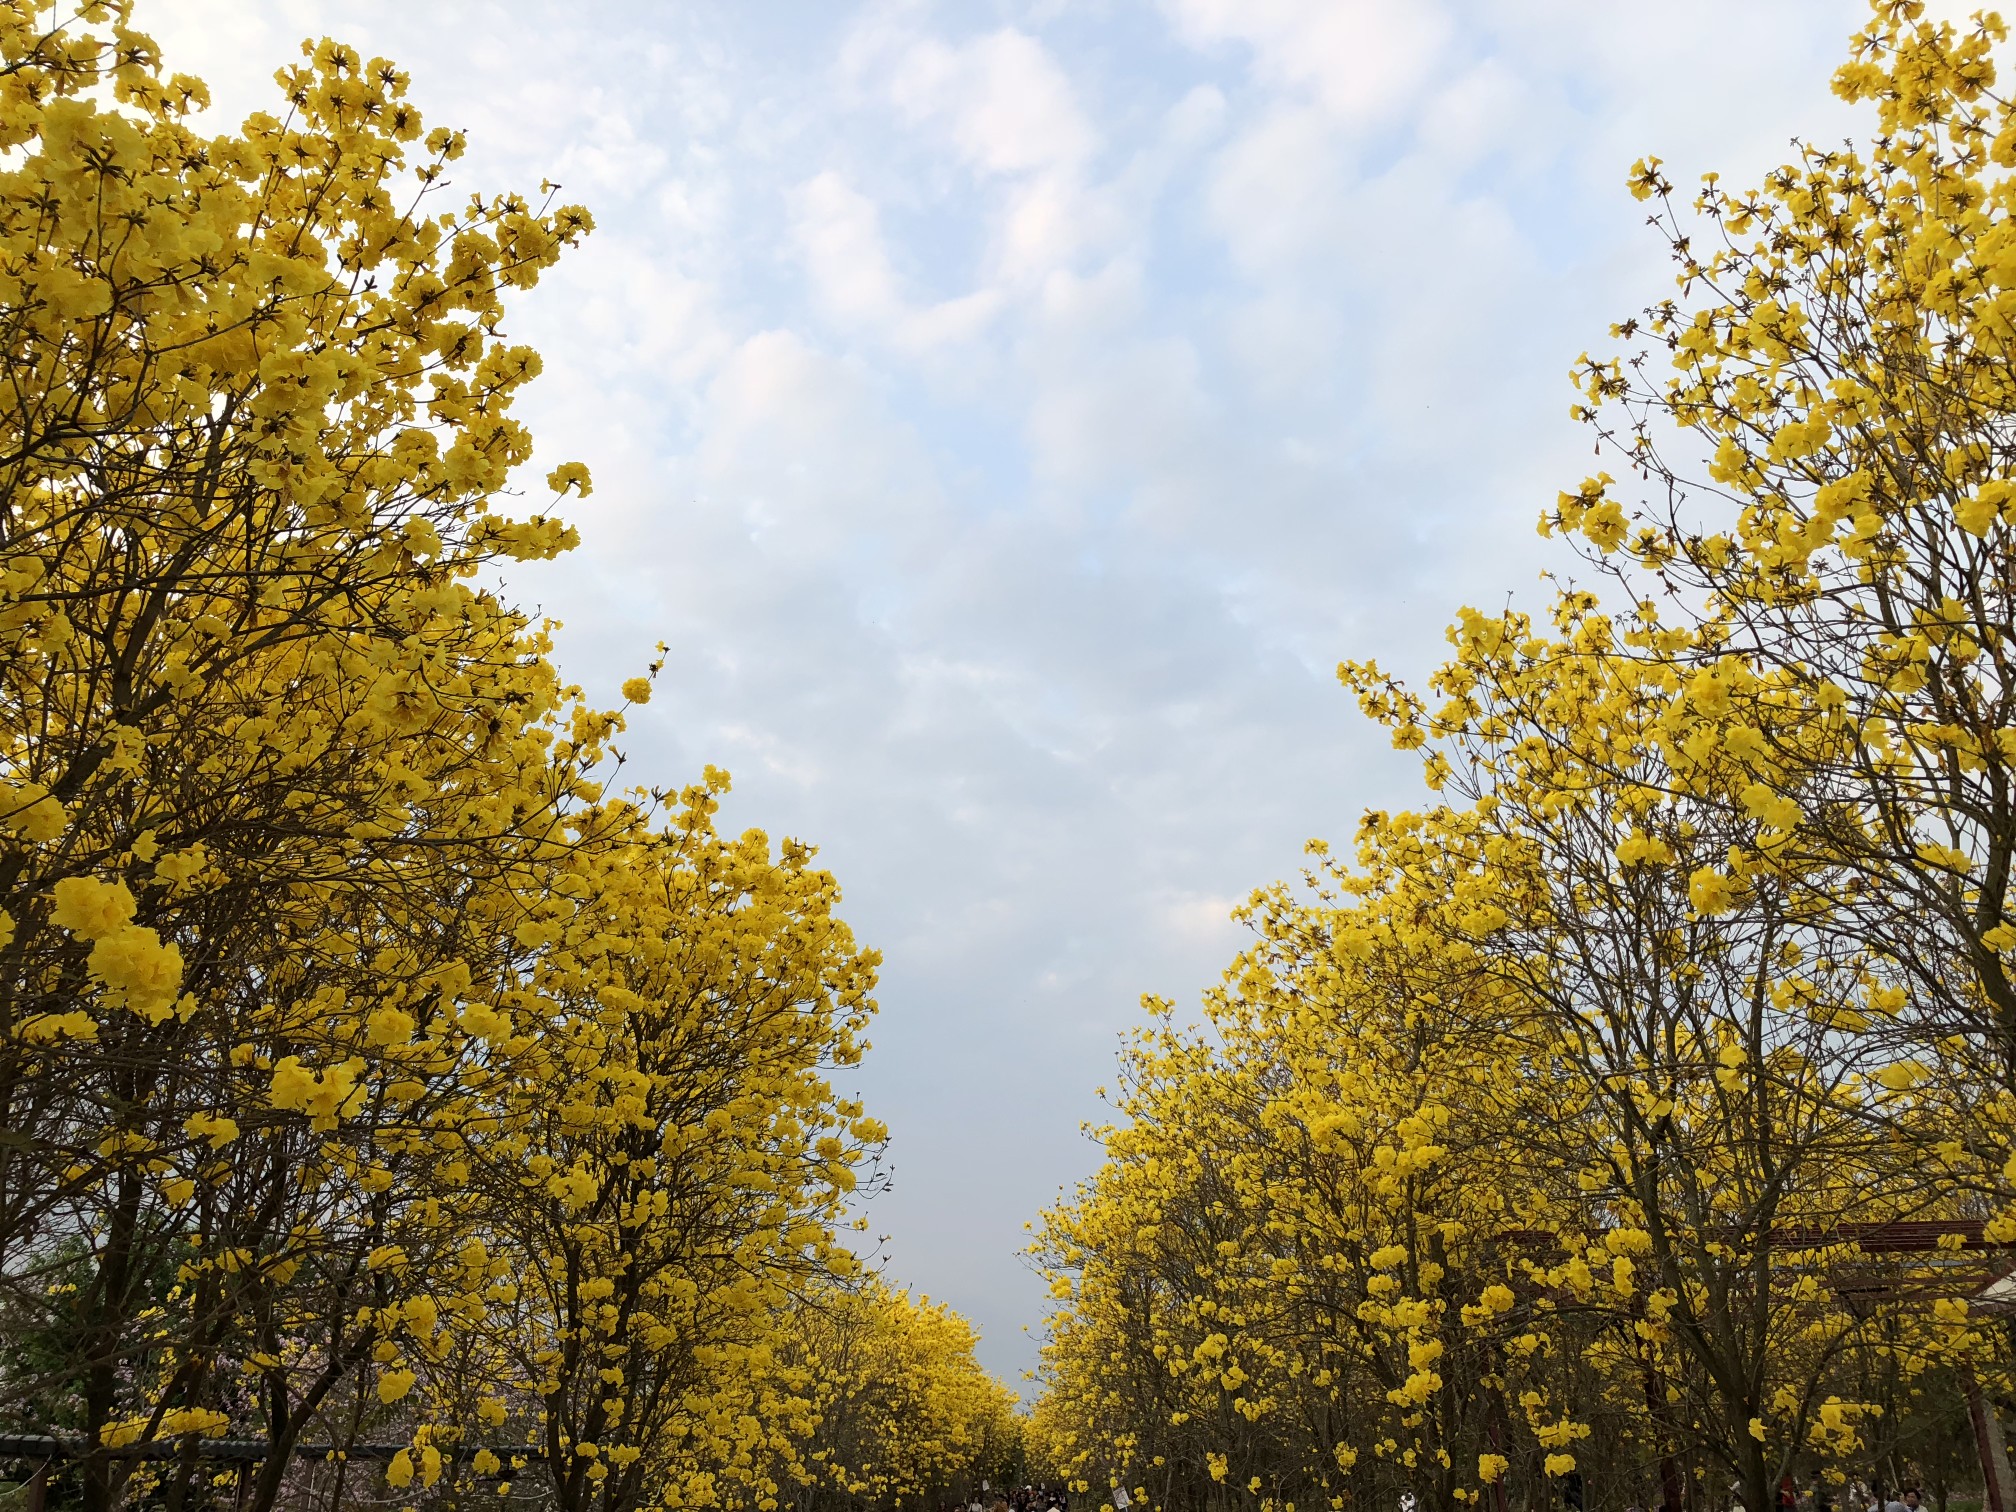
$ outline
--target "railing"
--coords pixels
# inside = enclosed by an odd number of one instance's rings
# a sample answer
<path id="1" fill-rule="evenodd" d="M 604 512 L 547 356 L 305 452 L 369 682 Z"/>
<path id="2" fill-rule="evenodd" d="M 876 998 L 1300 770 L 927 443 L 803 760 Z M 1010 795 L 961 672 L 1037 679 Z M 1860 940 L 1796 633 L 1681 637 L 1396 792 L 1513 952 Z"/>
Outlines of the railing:
<path id="1" fill-rule="evenodd" d="M 50 1435 L 0 1433 L 0 1459 L 30 1460 L 39 1462 L 26 1486 L 24 1512 L 44 1512 L 49 1465 L 94 1455 L 129 1461 L 167 1461 L 185 1457 L 244 1466 L 264 1462 L 275 1454 L 267 1440 L 214 1438 L 186 1435 L 118 1446 L 95 1446 L 82 1439 Z M 297 1444 L 288 1454 L 295 1460 L 389 1462 L 411 1444 Z M 504 1463 L 484 1478 L 501 1479 L 513 1473 L 514 1466 L 545 1462 L 544 1451 L 527 1446 L 456 1445 L 436 1446 L 443 1460 L 451 1464 L 469 1461 L 485 1448 Z"/>

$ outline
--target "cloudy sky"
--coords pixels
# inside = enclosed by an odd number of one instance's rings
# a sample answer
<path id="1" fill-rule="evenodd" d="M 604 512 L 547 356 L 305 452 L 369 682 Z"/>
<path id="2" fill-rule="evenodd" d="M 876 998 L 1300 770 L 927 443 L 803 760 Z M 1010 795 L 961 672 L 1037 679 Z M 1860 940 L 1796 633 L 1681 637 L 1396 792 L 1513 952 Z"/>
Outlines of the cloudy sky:
<path id="1" fill-rule="evenodd" d="M 142 0 L 141 17 L 177 66 L 208 78 L 224 121 L 274 102 L 270 76 L 304 36 L 330 34 L 408 67 L 427 120 L 470 131 L 459 186 L 532 190 L 549 178 L 595 211 L 599 232 L 523 304 L 511 326 L 548 364 L 529 411 L 546 464 L 577 457 L 596 475 L 577 554 L 514 580 L 516 594 L 561 618 L 564 667 L 605 700 L 666 640 L 671 660 L 629 746 L 638 777 L 673 784 L 712 762 L 735 773 L 729 820 L 814 841 L 845 887 L 850 922 L 887 957 L 866 1093 L 892 1127 L 895 1188 L 872 1212 L 897 1276 L 957 1305 L 984 1330 L 983 1358 L 1011 1380 L 1033 1364 L 1042 1290 L 1018 1259 L 1025 1221 L 1097 1160 L 1081 1130 L 1143 992 L 1191 1001 L 1239 946 L 1227 911 L 1252 888 L 1296 869 L 1305 838 L 1347 835 L 1360 809 L 1411 801 L 1413 769 L 1359 721 L 1332 670 L 1347 655 L 1424 672 L 1457 605 L 1540 598 L 1539 509 L 1591 463 L 1564 374 L 1621 317 L 1669 288 L 1662 250 L 1620 184 L 1641 152 L 1741 181 L 1783 160 L 1794 133 L 1837 139 L 1860 124 L 1826 93 L 1859 0 L 870 0 L 489 0 Z"/>

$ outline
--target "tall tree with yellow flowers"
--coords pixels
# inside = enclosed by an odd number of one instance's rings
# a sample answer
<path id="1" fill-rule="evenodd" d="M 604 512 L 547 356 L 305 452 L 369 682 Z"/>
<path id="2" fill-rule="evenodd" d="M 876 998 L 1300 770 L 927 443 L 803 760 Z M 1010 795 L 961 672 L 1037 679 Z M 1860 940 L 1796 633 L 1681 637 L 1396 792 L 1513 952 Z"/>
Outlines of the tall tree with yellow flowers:
<path id="1" fill-rule="evenodd" d="M 1656 161 L 1632 176 L 1672 241 L 1682 291 L 1616 331 L 1652 351 L 1578 366 L 1579 409 L 1643 488 L 1602 475 L 1561 496 L 1542 529 L 1571 534 L 1616 595 L 1562 594 L 1551 623 L 1463 610 L 1431 704 L 1362 663 L 1342 675 L 1402 749 L 1422 748 L 1433 808 L 1366 820 L 1356 865 L 1254 909 L 1266 947 L 1241 959 L 1195 1038 L 1161 1027 L 1130 1051 L 1128 1089 L 1100 1176 L 1048 1220 L 1041 1250 L 1058 1282 L 1045 1402 L 1035 1417 L 1043 1452 L 1094 1489 L 1122 1485 L 1159 1507 L 1288 1507 L 1318 1495 L 1541 1503 L 1580 1480 L 1595 1499 L 1694 1503 L 1733 1484 L 1756 1507 L 1786 1474 L 1905 1473 L 1901 1455 L 2012 1399 L 2009 1336 L 1969 1311 L 1982 1269 L 1953 1251 L 2016 1237 L 2009 997 L 2011 821 L 2009 632 L 2008 233 L 2016 115 L 1995 93 L 1996 19 L 1961 30 L 1925 22 L 1918 0 L 1878 0 L 1836 88 L 1877 108 L 1870 150 L 1809 149 L 1748 195 L 1707 180 L 1689 224 Z M 1337 1352 L 1356 1326 L 1367 1345 L 1350 1377 L 1290 1350 L 1303 1281 L 1281 1242 L 1302 1219 L 1337 1272 L 1367 1250 L 1381 1258 L 1316 1338 Z M 1384 1056 L 1438 1022 L 1441 1178 L 1395 1190 L 1408 1147 L 1380 1122 L 1408 1082 Z M 1323 1408 L 1378 1429 L 1338 1486 L 1309 1475 Z M 1297 1151 L 1319 1129 L 1370 1132 L 1372 1161 L 1348 1174 Z M 1876 1253 L 1874 1226 L 1923 1219 L 1942 1247 Z M 1434 1278 L 1460 1317 L 1411 1275 L 1430 1227 L 1443 1231 Z M 1243 1257 L 1258 1249 L 1285 1284 L 1237 1286 Z M 1377 959 L 1432 961 L 1429 976 L 1367 977 Z M 1381 1349 L 1406 1341 L 1412 1376 L 1380 1375 Z M 1293 1435 L 1211 1418 L 1230 1402 Z M 1704 441 L 1698 477 L 1671 448 Z"/>
<path id="2" fill-rule="evenodd" d="M 876 964 L 836 918 L 837 888 L 802 844 L 714 834 L 715 774 L 677 797 L 603 794 L 625 714 L 587 704 L 551 664 L 545 631 L 483 583 L 487 566 L 547 558 L 575 541 L 554 508 L 590 485 L 578 463 L 546 477 L 554 504 L 515 514 L 502 503 L 532 441 L 510 410 L 540 359 L 505 333 L 506 306 L 590 228 L 584 210 L 502 194 L 438 203 L 460 136 L 424 127 L 400 69 L 325 39 L 279 75 L 276 108 L 219 137 L 197 132 L 203 85 L 165 74 L 126 2 L 0 14 L 0 333 L 11 378 L 0 407 L 0 1325 L 0 1418 L 64 1438 L 77 1498 L 92 1512 L 146 1499 L 179 1511 L 211 1499 L 205 1437 L 263 1440 L 235 1498 L 245 1512 L 290 1502 L 305 1445 L 335 1452 L 334 1502 L 398 1493 L 441 1500 L 530 1475 L 564 1507 L 776 1506 L 810 1449 L 777 1426 L 807 1412 L 795 1374 L 774 1363 L 799 1297 L 855 1275 L 836 1228 L 882 1130 L 827 1079 L 859 1057 Z M 359 1444 L 396 1447 L 388 1465 L 341 1455 Z"/>
<path id="3" fill-rule="evenodd" d="M 1475 949 L 1452 921 L 1474 907 L 1458 894 L 1461 849 L 1412 816 L 1369 818 L 1358 873 L 1323 861 L 1312 897 L 1274 888 L 1247 909 L 1259 939 L 1207 999 L 1208 1033 L 1183 1034 L 1162 1006 L 1123 1060 L 1122 1124 L 1106 1131 L 1108 1162 L 1072 1202 L 1048 1214 L 1038 1250 L 1061 1302 L 1046 1355 L 1049 1396 L 1036 1418 L 1043 1455 L 1094 1492 L 1117 1486 L 1157 1507 L 1316 1505 L 1387 1499 L 1410 1486 L 1438 1507 L 1470 1500 L 1536 1438 L 1517 1414 L 1536 1351 L 1581 1346 L 1573 1324 L 1538 1333 L 1524 1254 L 1503 1236 L 1538 1231 L 1566 1210 L 1573 1183 L 1515 1143 L 1526 1119 L 1546 1117 L 1563 1090 L 1504 1054 Z M 1402 859 L 1432 864 L 1446 863 L 1431 902 Z"/>
<path id="4" fill-rule="evenodd" d="M 1874 108 L 1876 134 L 1867 148 L 1806 146 L 1754 189 L 1731 189 L 1709 174 L 1688 210 L 1656 158 L 1637 164 L 1631 185 L 1672 243 L 1680 291 L 1615 329 L 1629 355 L 1579 363 L 1580 415 L 1647 487 L 1596 477 L 1562 498 L 1546 526 L 1572 535 L 1607 576 L 1658 598 L 1693 634 L 1684 660 L 1693 712 L 1742 735 L 1743 801 L 1784 810 L 1785 852 L 1842 869 L 1832 897 L 1842 936 L 1882 951 L 1896 1078 L 1931 1077 L 1950 1106 L 1947 1139 L 1962 1143 L 1982 1188 L 2009 1202 L 2010 1098 L 2016 1090 L 2016 920 L 2010 896 L 2016 842 L 2016 687 L 2009 675 L 2016 587 L 2008 568 L 2016 510 L 2016 456 L 2009 437 L 2015 112 L 1995 87 L 2002 22 L 1987 15 L 1963 28 L 1926 21 L 1921 3 L 1880 3 L 1834 82 L 1838 95 Z M 1740 674 L 1723 712 L 1717 667 Z"/>
<path id="5" fill-rule="evenodd" d="M 768 1381 L 778 1319 L 822 1279 L 853 1274 L 857 1261 L 836 1237 L 845 1204 L 884 1135 L 880 1125 L 833 1092 L 826 1075 L 859 1062 L 877 963 L 833 913 L 838 888 L 797 842 L 776 853 L 760 831 L 728 840 L 712 827 L 724 776 L 682 792 L 677 812 L 655 832 L 629 805 L 607 804 L 582 822 L 587 837 L 525 931 L 550 946 L 526 979 L 515 1014 L 537 1037 L 519 1065 L 538 1064 L 539 1074 L 514 1076 L 498 1101 L 503 1135 L 485 1138 L 471 1156 L 485 1232 L 527 1262 L 514 1307 L 498 1319 L 497 1342 L 515 1377 L 536 1383 L 539 1437 L 560 1508 L 618 1511 L 658 1502 L 678 1469 L 719 1480 L 735 1473 L 771 1499 L 784 1491 L 767 1470 L 769 1409 L 752 1397 L 723 1425 L 711 1401 Z"/>
<path id="6" fill-rule="evenodd" d="M 326 42 L 283 76 L 286 117 L 255 116 L 237 136 L 202 138 L 183 119 L 206 98 L 197 81 L 166 77 L 123 6 L 89 6 L 75 24 L 34 6 L 4 16 L 1 328 L 9 369 L 0 513 L 0 876 L 7 937 L 0 969 L 0 1100 L 12 1138 L 0 1156 L 0 1265 L 17 1306 L 35 1308 L 53 1255 L 76 1288 L 55 1293 L 80 1351 L 81 1429 L 94 1442 L 173 1432 L 213 1421 L 217 1346 L 272 1288 L 309 1273 L 348 1288 L 361 1272 L 337 1187 L 358 1182 L 355 1214 L 404 1204 L 364 1136 L 317 1141 L 382 1117 L 402 1076 L 398 1030 L 439 1018 L 427 1042 L 438 1089 L 477 1043 L 453 1022 L 455 985 L 496 976 L 495 930 L 484 914 L 552 846 L 587 763 L 551 726 L 565 696 L 523 619 L 469 580 L 488 561 L 549 556 L 572 538 L 555 519 L 511 520 L 493 507 L 505 475 L 530 449 L 509 408 L 538 359 L 501 335 L 504 292 L 529 285 L 588 225 L 586 214 L 495 196 L 437 216 L 424 192 L 461 148 L 448 131 L 425 136 L 395 68 Z M 339 1346 L 307 1377 L 269 1378 L 268 1416 L 284 1452 L 349 1362 Z M 143 1346 L 150 1280 L 166 1264 L 183 1288 L 187 1333 Z M 87 1506 L 117 1499 L 118 1467 L 94 1457 L 84 1479 Z M 586 487 L 585 472 L 561 469 L 554 490 Z M 273 1139 L 233 1149 L 264 1125 Z"/>
<path id="7" fill-rule="evenodd" d="M 1021 1443 L 1013 1395 L 976 1365 L 973 1332 L 962 1318 L 928 1299 L 916 1299 L 874 1278 L 820 1288 L 805 1295 L 778 1344 L 776 1360 L 806 1406 L 789 1450 L 796 1463 L 779 1477 L 793 1482 L 787 1501 L 799 1512 L 840 1512 L 863 1503 L 905 1510 L 962 1499 L 986 1481 L 1004 1488 L 1019 1468 Z"/>
<path id="8" fill-rule="evenodd" d="M 1876 1342 L 1887 1309 L 1844 1305 L 1824 1292 L 1815 1257 L 1860 1223 L 1962 1213 L 1867 1114 L 1890 1063 L 1868 1027 L 1886 976 L 1881 956 L 1845 940 L 1831 900 L 1840 872 L 1788 849 L 1788 812 L 1760 797 L 1734 721 L 1697 719 L 1698 689 L 1670 691 L 1647 650 L 1688 646 L 1648 616 L 1619 628 L 1584 594 L 1565 595 L 1550 637 L 1519 616 L 1466 615 L 1452 635 L 1459 654 L 1434 680 L 1449 701 L 1434 713 L 1365 666 L 1345 669 L 1373 713 L 1392 722 L 1402 746 L 1427 737 L 1429 780 L 1473 804 L 1460 825 L 1433 814 L 1445 851 L 1467 844 L 1475 902 L 1465 923 L 1484 971 L 1499 982 L 1504 1052 L 1558 1068 L 1566 1117 L 1525 1120 L 1520 1137 L 1573 1172 L 1580 1196 L 1553 1237 L 1571 1258 L 1560 1274 L 1578 1307 L 1611 1309 L 1661 1438 L 1677 1452 L 1706 1452 L 1753 1497 L 1769 1495 L 1806 1449 L 1805 1426 L 1845 1356 Z M 1737 669 L 1719 666 L 1713 675 L 1744 688 Z"/>

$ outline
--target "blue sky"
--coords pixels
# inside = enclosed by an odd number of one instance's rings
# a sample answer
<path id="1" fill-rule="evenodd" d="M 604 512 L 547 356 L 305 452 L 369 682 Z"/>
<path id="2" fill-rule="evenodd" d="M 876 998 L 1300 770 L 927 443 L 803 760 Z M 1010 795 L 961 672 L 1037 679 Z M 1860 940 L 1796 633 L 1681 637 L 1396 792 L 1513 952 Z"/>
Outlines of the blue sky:
<path id="1" fill-rule="evenodd" d="M 1640 153 L 1741 182 L 1782 161 L 1794 133 L 1835 140 L 1861 125 L 1825 88 L 1863 9 L 1851 0 L 979 0 L 873 3 L 376 0 L 152 0 L 140 13 L 175 65 L 210 80 L 221 119 L 272 103 L 271 75 L 303 36 L 330 34 L 407 66 L 427 120 L 470 131 L 460 184 L 530 190 L 550 178 L 596 213 L 599 232 L 523 304 L 511 327 L 547 357 L 528 415 L 547 464 L 578 457 L 595 472 L 577 554 L 514 580 L 517 596 L 560 617 L 564 668 L 605 700 L 667 640 L 671 659 L 628 747 L 637 778 L 673 785 L 712 762 L 735 773 L 728 821 L 811 840 L 841 880 L 855 930 L 886 953 L 881 1016 L 862 1088 L 891 1127 L 895 1189 L 871 1211 L 896 1276 L 957 1305 L 984 1330 L 984 1359 L 1011 1380 L 1033 1364 L 1042 1290 L 1017 1258 L 1026 1219 L 1097 1163 L 1081 1130 L 1143 992 L 1192 1003 L 1240 944 L 1227 913 L 1249 890 L 1296 870 L 1307 837 L 1347 837 L 1359 811 L 1413 801 L 1413 769 L 1359 720 L 1332 673 L 1345 656 L 1425 673 L 1459 604 L 1541 600 L 1538 512 L 1593 461 L 1568 412 L 1567 367 L 1617 320 L 1670 288 L 1662 250 L 1621 181 Z"/>

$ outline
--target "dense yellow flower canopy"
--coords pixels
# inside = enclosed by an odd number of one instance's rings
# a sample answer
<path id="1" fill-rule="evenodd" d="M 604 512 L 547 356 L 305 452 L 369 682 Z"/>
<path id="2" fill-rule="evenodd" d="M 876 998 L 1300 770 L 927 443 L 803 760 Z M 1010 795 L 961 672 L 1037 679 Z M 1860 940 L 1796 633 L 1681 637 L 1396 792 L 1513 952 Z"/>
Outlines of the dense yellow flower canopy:
<path id="1" fill-rule="evenodd" d="M 66 1441 L 70 1493 L 89 1509 L 213 1496 L 203 1437 L 261 1441 L 232 1497 L 247 1512 L 299 1499 L 302 1452 L 330 1457 L 330 1498 L 533 1496 L 565 1508 L 776 1507 L 845 1481 L 918 1496 L 1013 1448 L 1014 1426 L 959 1320 L 881 1289 L 843 1241 L 853 1195 L 875 1188 L 882 1126 L 830 1083 L 863 1053 L 878 959 L 837 918 L 838 887 L 801 842 L 716 833 L 722 773 L 679 788 L 609 791 L 625 717 L 587 702 L 550 662 L 547 632 L 500 596 L 492 567 L 568 550 L 567 500 L 592 491 L 587 467 L 568 461 L 530 490 L 516 475 L 533 447 L 512 406 L 541 361 L 507 334 L 511 302 L 593 227 L 553 194 L 446 194 L 461 136 L 424 125 L 399 68 L 324 39 L 279 73 L 272 109 L 219 136 L 197 129 L 203 85 L 165 74 L 125 2 L 57 9 L 23 0 L 0 17 L 0 937 L 0 1415 Z M 892 1388 L 933 1404 L 869 1435 L 836 1425 L 848 1366 L 830 1351 L 863 1334 L 885 1355 Z M 836 1335 L 809 1326 L 813 1304 L 859 1321 Z"/>
<path id="2" fill-rule="evenodd" d="M 1733 1488 L 1750 1508 L 1771 1502 L 1782 1480 L 1927 1473 L 2012 1391 L 2009 1333 L 1976 1308 L 2016 1230 L 2016 1038 L 2010 860 L 2015 857 L 2016 393 L 2010 386 L 2016 112 L 1994 92 L 2001 23 L 1930 24 L 1916 0 L 1879 0 L 1835 88 L 1874 107 L 1869 148 L 1807 148 L 1750 194 L 1708 177 L 1689 217 L 1656 159 L 1631 174 L 1675 252 L 1680 292 L 1612 332 L 1637 350 L 1578 363 L 1575 413 L 1617 460 L 1560 497 L 1543 519 L 1603 591 L 1565 587 L 1547 617 L 1461 610 L 1426 695 L 1362 661 L 1340 669 L 1365 711 L 1422 758 L 1429 797 L 1421 812 L 1367 815 L 1348 863 L 1318 845 L 1304 886 L 1259 893 L 1244 914 L 1256 937 L 1187 1031 L 1164 1004 L 1129 1048 L 1104 1167 L 1046 1219 L 1036 1250 L 1056 1298 L 1034 1448 L 1094 1497 L 1164 1508 L 1457 1504 L 1701 1505 Z"/>

